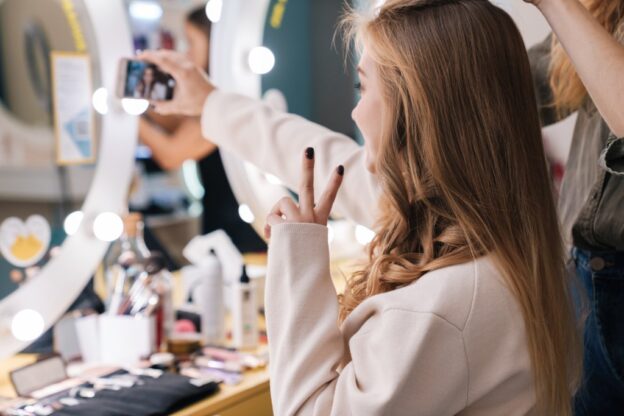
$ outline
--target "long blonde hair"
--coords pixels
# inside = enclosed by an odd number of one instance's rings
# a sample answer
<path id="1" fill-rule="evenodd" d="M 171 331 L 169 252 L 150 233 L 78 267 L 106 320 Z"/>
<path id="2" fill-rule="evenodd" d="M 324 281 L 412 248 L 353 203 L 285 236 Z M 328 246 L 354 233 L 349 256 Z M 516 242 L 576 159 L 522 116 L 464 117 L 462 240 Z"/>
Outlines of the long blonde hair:
<path id="1" fill-rule="evenodd" d="M 551 58 L 549 72 L 549 80 L 553 95 L 553 102 L 548 104 L 553 105 L 561 115 L 577 110 L 583 103 L 587 96 L 587 91 L 576 71 L 569 57 L 557 37 L 553 35 L 551 43 Z M 624 0 L 581 0 L 581 2 L 601 25 L 610 33 L 615 35 L 620 41 L 624 41 L 624 26 L 622 19 L 624 12 Z"/>
<path id="2" fill-rule="evenodd" d="M 340 298 L 342 320 L 366 298 L 410 284 L 429 271 L 470 261 L 487 253 L 492 256 L 521 309 L 525 323 L 540 415 L 570 415 L 571 391 L 579 380 L 581 355 L 569 284 L 565 272 L 564 250 L 544 153 L 529 63 L 521 36 L 508 14 L 484 0 L 387 0 L 375 16 L 366 18 L 350 10 L 343 22 L 349 33 L 362 40 L 377 67 L 382 87 L 386 118 L 382 123 L 382 144 L 377 163 L 377 172 L 383 191 L 376 236 L 369 246 L 369 262 L 347 282 L 346 290 Z"/>

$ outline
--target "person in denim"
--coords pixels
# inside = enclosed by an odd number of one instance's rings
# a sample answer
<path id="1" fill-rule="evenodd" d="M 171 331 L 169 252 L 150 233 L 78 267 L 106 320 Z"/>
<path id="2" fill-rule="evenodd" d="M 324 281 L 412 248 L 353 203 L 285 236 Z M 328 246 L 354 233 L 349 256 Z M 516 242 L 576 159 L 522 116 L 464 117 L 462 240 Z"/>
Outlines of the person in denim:
<path id="1" fill-rule="evenodd" d="M 583 5 L 576 0 L 534 0 L 550 23 L 554 33 L 529 51 L 542 123 L 548 125 L 563 119 L 573 112 L 578 112 L 572 143 L 560 196 L 559 207 L 564 234 L 571 246 L 577 275 L 587 296 L 585 306 L 578 315 L 586 318 L 584 330 L 585 349 L 583 382 L 575 397 L 575 414 L 580 415 L 618 415 L 624 412 L 624 164 L 624 140 L 617 138 L 624 136 L 624 46 L 624 0 L 583 0 Z"/>

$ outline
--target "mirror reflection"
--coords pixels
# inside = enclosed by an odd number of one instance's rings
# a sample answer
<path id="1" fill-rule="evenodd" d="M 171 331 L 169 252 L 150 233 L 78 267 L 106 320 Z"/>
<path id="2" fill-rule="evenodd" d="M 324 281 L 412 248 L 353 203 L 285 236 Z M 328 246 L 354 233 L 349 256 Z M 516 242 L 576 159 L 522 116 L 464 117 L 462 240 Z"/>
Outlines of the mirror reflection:
<path id="1" fill-rule="evenodd" d="M 27 282 L 33 280 L 79 224 L 79 211 L 89 190 L 97 160 L 97 144 L 100 113 L 105 113 L 110 101 L 98 91 L 93 95 L 95 159 L 81 164 L 59 163 L 54 114 L 53 52 L 85 53 L 91 65 L 91 90 L 99 88 L 97 45 L 82 1 L 3 0 L 0 4 L 0 221 L 10 219 L 1 239 L 4 249 L 0 258 L 0 301 Z M 173 116 L 168 118 L 149 111 L 140 117 L 134 177 L 128 195 L 128 211 L 133 214 L 123 218 L 124 236 L 111 246 L 102 262 L 101 275 L 92 281 L 83 294 L 87 302 L 81 306 L 100 311 L 109 300 L 114 279 L 109 272 L 120 253 L 121 239 L 144 248 L 141 259 L 156 251 L 162 253 L 169 270 L 178 270 L 190 264 L 183 251 L 193 237 L 223 229 L 240 253 L 261 253 L 266 251 L 266 242 L 251 225 L 255 217 L 264 215 L 239 202 L 216 146 L 202 137 L 198 118 Z M 262 92 L 278 92 L 286 109 L 357 139 L 358 134 L 349 114 L 355 102 L 353 59 L 345 59 L 339 38 L 334 39 L 334 30 L 342 8 L 338 2 L 291 2 L 278 23 L 269 11 L 264 26 L 264 42 L 275 58 L 275 65 L 261 77 Z M 212 24 L 203 1 L 147 2 L 123 0 L 132 32 L 134 49 L 170 49 L 182 51 L 196 64 L 208 71 Z M 31 346 L 32 350 L 51 350 L 50 332 Z M 264 190 L 260 187 L 253 190 L 262 196 Z M 270 12 L 276 3 L 266 6 Z"/>
<path id="2" fill-rule="evenodd" d="M 73 28 L 68 19 L 69 10 L 62 1 L 7 0 L 0 2 L 0 223 L 10 218 L 0 229 L 0 242 L 3 254 L 0 258 L 0 301 L 30 279 L 36 279 L 39 271 L 57 251 L 67 235 L 63 225 L 67 216 L 81 207 L 90 186 L 97 158 L 97 143 L 98 137 L 97 120 L 92 119 L 93 126 L 87 130 L 86 125 L 70 121 L 57 127 L 66 135 L 75 139 L 76 149 L 81 150 L 79 141 L 85 138 L 91 145 L 83 150 L 91 154 L 80 164 L 68 164 L 60 160 L 54 118 L 54 102 L 52 90 L 53 59 L 51 54 L 57 51 L 82 53 L 90 60 L 94 59 L 91 26 L 86 22 L 81 3 L 77 1 L 71 10 L 78 11 Z M 90 74 L 93 86 L 100 76 L 94 69 Z"/>
<path id="3" fill-rule="evenodd" d="M 161 248 L 167 251 L 168 257 L 178 266 L 185 263 L 179 254 L 181 248 L 171 243 L 178 242 L 186 243 L 181 224 L 187 224 L 195 228 L 189 233 L 206 234 L 222 228 L 241 252 L 258 252 L 267 250 L 265 243 L 239 213 L 239 205 L 230 186 L 219 151 L 215 145 L 203 138 L 198 117 L 168 117 L 149 112 L 139 119 L 139 138 L 146 156 L 137 161 L 140 174 L 140 186 L 130 197 L 130 208 L 140 212 L 146 217 L 149 230 L 153 230 L 161 241 L 167 242 L 170 246 Z M 206 15 L 205 8 L 200 6 L 183 12 L 174 13 L 170 10 L 177 33 L 161 27 L 151 28 L 144 23 L 135 25 L 135 47 L 142 49 L 183 49 L 193 63 L 207 71 L 209 67 L 211 22 Z M 173 186 L 168 189 L 153 181 L 173 176 L 176 171 L 180 174 L 187 192 L 182 188 Z M 153 33 L 159 34 L 157 45 L 148 41 L 154 38 Z"/>
<path id="4" fill-rule="evenodd" d="M 147 233 L 151 234 L 170 260 L 173 267 L 189 264 L 181 253 L 186 242 L 195 235 L 223 229 L 242 253 L 265 251 L 266 245 L 250 224 L 260 212 L 251 212 L 248 206 L 237 201 L 235 189 L 226 175 L 243 176 L 247 173 L 242 165 L 227 173 L 218 148 L 202 137 L 198 119 L 186 117 L 165 117 L 149 112 L 139 120 L 140 146 L 137 155 L 137 185 L 130 197 L 130 209 L 144 214 Z M 357 140 L 359 135 L 350 115 L 356 99 L 353 59 L 345 58 L 340 36 L 334 37 L 335 29 L 344 5 L 340 2 L 320 1 L 299 1 L 289 3 L 286 11 L 277 22 L 271 12 L 279 2 L 269 4 L 263 31 L 263 43 L 274 58 L 274 65 L 261 76 L 262 93 L 278 94 L 285 109 L 345 134 Z M 211 21 L 207 16 L 204 2 L 196 2 L 196 6 L 163 5 L 162 16 L 157 20 L 144 19 L 130 8 L 135 48 L 140 50 L 161 48 L 183 50 L 191 60 L 202 68 L 209 69 Z M 263 192 L 261 188 L 255 190 L 260 196 Z M 275 184 L 277 178 L 268 178 Z M 238 189 L 239 195 L 247 193 Z"/>

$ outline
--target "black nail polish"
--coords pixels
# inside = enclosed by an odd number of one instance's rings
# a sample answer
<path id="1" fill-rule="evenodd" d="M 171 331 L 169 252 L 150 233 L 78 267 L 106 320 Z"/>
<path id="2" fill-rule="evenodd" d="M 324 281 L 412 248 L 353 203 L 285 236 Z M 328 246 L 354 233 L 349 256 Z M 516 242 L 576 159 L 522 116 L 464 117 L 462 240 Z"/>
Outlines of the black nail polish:
<path id="1" fill-rule="evenodd" d="M 305 155 L 307 159 L 313 159 L 314 157 L 314 149 L 312 147 L 308 147 L 305 151 Z"/>
<path id="2" fill-rule="evenodd" d="M 341 176 L 345 175 L 344 174 L 344 167 L 343 165 L 339 165 L 337 169 L 337 173 Z"/>

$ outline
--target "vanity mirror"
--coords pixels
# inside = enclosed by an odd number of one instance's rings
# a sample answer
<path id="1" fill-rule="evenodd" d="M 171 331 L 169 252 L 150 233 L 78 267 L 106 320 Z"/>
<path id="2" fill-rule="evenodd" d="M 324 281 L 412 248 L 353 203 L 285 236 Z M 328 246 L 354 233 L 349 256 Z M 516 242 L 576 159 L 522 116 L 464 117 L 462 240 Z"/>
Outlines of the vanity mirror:
<path id="1" fill-rule="evenodd" d="M 2 248 L 0 262 L 0 358 L 22 349 L 53 324 L 76 298 L 95 271 L 110 241 L 120 233 L 120 216 L 126 207 L 126 196 L 131 176 L 136 142 L 136 119 L 127 114 L 113 95 L 118 59 L 132 54 L 132 41 L 122 0 L 2 0 L 0 4 L 0 224 L 0 244 Z"/>

